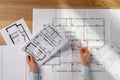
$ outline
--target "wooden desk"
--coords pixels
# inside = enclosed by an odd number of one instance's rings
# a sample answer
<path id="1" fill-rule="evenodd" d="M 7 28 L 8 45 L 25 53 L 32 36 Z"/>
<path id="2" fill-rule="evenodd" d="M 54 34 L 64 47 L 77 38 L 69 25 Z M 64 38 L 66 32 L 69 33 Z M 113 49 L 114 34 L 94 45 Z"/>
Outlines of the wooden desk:
<path id="1" fill-rule="evenodd" d="M 106 9 L 113 8 L 120 8 L 120 0 L 0 0 L 0 29 L 4 27 L 21 18 L 24 18 L 31 31 L 32 31 L 32 12 L 33 8 L 106 8 L 104 9 L 108 8 Z M 0 44 L 2 45 L 6 44 L 5 43 L 2 37 L 0 35 Z"/>

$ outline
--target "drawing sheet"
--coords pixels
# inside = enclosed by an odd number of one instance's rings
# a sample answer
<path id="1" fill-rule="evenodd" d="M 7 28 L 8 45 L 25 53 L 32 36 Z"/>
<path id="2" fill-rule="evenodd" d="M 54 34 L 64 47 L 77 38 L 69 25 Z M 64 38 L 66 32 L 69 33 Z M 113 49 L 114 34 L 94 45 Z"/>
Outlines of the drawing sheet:
<path id="1" fill-rule="evenodd" d="M 119 28 L 120 22 L 120 17 L 119 19 L 120 15 L 119 12 L 120 14 L 120 9 L 111 9 L 111 15 L 110 13 L 111 19 L 111 34 L 112 40 L 113 40 L 118 43 L 120 43 L 120 35 L 118 35 L 120 31 L 120 26 Z M 119 44 L 118 46 L 120 47 Z"/>
<path id="2" fill-rule="evenodd" d="M 120 74 L 119 76 L 120 72 L 120 67 L 119 69 L 120 65 L 120 54 L 119 56 L 120 51 L 119 47 L 118 47 L 116 42 L 114 42 L 111 38 L 111 40 L 107 42 L 103 48 L 97 51 L 94 51 L 94 57 L 99 63 L 103 64 L 103 67 L 104 65 L 106 69 L 116 80 L 120 80 Z"/>
<path id="3" fill-rule="evenodd" d="M 2 29 L 1 32 L 2 35 L 4 39 L 8 46 L 9 45 L 14 44 L 14 45 L 17 44 L 23 44 L 28 41 L 30 40 L 31 34 L 28 28 L 28 27 L 25 22 L 24 19 L 21 19 L 17 21 Z"/>
<path id="4" fill-rule="evenodd" d="M 22 51 L 20 46 L 0 46 L 0 80 L 29 80 L 28 77 L 28 72 L 27 65 L 25 60 L 27 60 L 25 58 L 26 56 L 24 52 Z"/>
<path id="5" fill-rule="evenodd" d="M 42 75 L 42 80 L 80 80 L 81 68 L 81 63 L 79 55 L 79 50 L 75 48 L 74 47 L 75 44 L 79 44 L 82 46 L 88 47 L 91 52 L 91 54 L 94 50 L 98 50 L 101 49 L 110 38 L 110 10 L 104 9 L 105 10 L 101 9 L 33 9 L 33 35 L 40 31 L 41 30 L 43 25 L 47 24 L 51 24 L 55 26 L 57 28 L 63 28 L 65 34 L 68 39 L 69 39 L 70 43 L 70 47 L 68 47 L 64 50 L 59 51 L 59 55 L 53 56 L 53 58 L 48 61 L 42 66 L 41 65 Z M 90 80 L 114 80 L 108 72 L 106 71 L 104 66 L 96 61 L 93 56 L 91 56 L 90 61 Z M 49 75 L 51 76 L 48 76 Z"/>
<path id="6" fill-rule="evenodd" d="M 31 54 L 39 65 L 41 65 L 54 55 L 57 54 L 57 53 L 61 48 L 65 46 L 65 43 L 66 45 L 68 41 L 65 37 L 65 36 L 62 31 L 57 30 L 56 28 L 51 25 L 42 25 L 45 27 L 38 33 L 28 42 L 26 44 L 23 48 L 23 50 L 27 53 Z"/>

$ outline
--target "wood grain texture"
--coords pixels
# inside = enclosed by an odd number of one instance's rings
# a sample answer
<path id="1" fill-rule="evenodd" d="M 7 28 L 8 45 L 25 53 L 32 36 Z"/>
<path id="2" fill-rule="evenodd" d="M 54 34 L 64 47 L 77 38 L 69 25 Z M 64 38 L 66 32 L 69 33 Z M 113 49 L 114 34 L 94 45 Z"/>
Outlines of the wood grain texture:
<path id="1" fill-rule="evenodd" d="M 6 26 L 21 18 L 24 18 L 27 23 L 27 26 L 28 24 L 30 30 L 32 31 L 32 12 L 33 8 L 81 8 L 94 9 L 98 8 L 97 9 L 101 8 L 106 9 L 115 8 L 113 9 L 120 8 L 120 0 L 0 0 L 0 29 L 1 29 Z M 5 43 L 1 35 L 0 38 L 0 43 L 1 45 L 5 45 Z"/>

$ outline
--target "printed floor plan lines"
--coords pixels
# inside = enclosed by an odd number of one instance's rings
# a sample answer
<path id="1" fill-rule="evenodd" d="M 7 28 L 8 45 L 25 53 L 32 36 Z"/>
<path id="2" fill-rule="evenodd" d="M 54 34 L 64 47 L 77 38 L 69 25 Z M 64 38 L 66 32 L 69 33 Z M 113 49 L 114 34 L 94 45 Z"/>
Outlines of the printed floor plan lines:
<path id="1" fill-rule="evenodd" d="M 88 47 L 95 47 L 93 46 L 98 47 L 96 46 L 101 47 L 104 45 L 105 41 L 105 20 L 102 18 L 53 18 L 52 20 L 52 24 L 56 27 L 62 27 L 66 29 L 65 34 L 66 32 L 66 37 L 69 37 L 67 38 L 73 41 L 77 40 L 79 38 L 79 39 L 84 41 L 85 42 L 87 43 L 83 45 L 86 45 Z M 80 31 L 78 32 L 80 37 L 77 38 L 76 38 L 78 34 L 76 34 L 76 31 Z M 91 43 L 95 43 L 99 45 L 95 46 L 94 44 Z M 97 35 L 98 34 L 100 35 Z"/>
<path id="2" fill-rule="evenodd" d="M 14 24 L 10 26 L 11 27 L 6 28 L 6 32 L 7 31 L 9 36 L 11 39 L 13 43 L 14 44 L 18 42 L 19 40 L 20 42 L 20 38 L 24 38 L 23 39 L 25 43 L 26 42 L 30 40 L 30 39 L 27 34 L 26 31 L 25 31 L 23 26 L 21 25 L 23 24 L 16 25 L 18 24 Z M 20 37 L 20 36 L 21 36 L 22 37 Z"/>
<path id="3" fill-rule="evenodd" d="M 88 47 L 90 49 L 91 53 L 95 50 L 98 50 L 104 46 L 106 42 L 110 39 L 110 20 L 108 15 L 109 11 L 110 10 L 92 9 L 33 9 L 33 34 L 36 34 L 40 29 L 41 31 L 42 26 L 46 24 L 51 24 L 60 30 L 63 30 L 65 34 L 65 35 L 70 41 L 68 45 L 71 45 L 68 47 L 67 45 L 63 50 L 59 51 L 59 54 L 55 56 L 45 63 L 42 68 L 43 69 L 42 74 L 44 76 L 45 76 L 48 78 L 43 77 L 43 80 L 48 80 L 46 79 L 55 80 L 80 80 L 81 68 L 81 63 L 80 59 L 79 50 L 75 48 L 75 45 L 79 44 L 82 46 Z M 103 79 L 110 80 L 114 80 L 106 71 L 103 65 L 99 64 L 91 55 L 90 62 L 90 69 L 91 79 L 89 80 L 103 80 Z M 110 76 L 107 79 L 106 78 L 106 76 Z M 52 75 L 48 77 L 47 77 L 50 74 Z M 48 71 L 49 69 L 49 74 L 47 73 Z"/>
<path id="4" fill-rule="evenodd" d="M 1 33 L 7 44 L 12 45 L 10 44 L 15 44 L 13 45 L 18 44 L 23 44 L 29 41 L 31 36 L 31 34 L 28 28 L 28 27 L 25 22 L 24 19 L 21 19 L 17 21 L 6 27 L 1 30 Z"/>
<path id="5" fill-rule="evenodd" d="M 68 41 L 65 37 L 65 35 L 64 35 L 60 32 L 54 27 L 50 25 L 42 25 L 45 27 L 37 34 L 24 46 L 23 50 L 28 53 L 33 55 L 33 57 L 34 57 L 40 66 L 42 64 L 52 56 L 56 54 L 57 51 L 58 53 L 58 50 L 62 48 Z"/>

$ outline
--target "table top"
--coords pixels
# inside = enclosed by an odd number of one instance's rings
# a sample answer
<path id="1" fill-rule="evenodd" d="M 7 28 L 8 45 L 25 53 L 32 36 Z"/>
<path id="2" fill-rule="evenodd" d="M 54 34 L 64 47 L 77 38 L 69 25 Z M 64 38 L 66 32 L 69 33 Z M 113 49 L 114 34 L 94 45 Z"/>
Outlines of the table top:
<path id="1" fill-rule="evenodd" d="M 120 8 L 120 0 L 0 0 L 0 29 L 1 29 L 6 26 L 21 18 L 24 18 L 26 22 L 29 27 L 30 31 L 32 31 L 32 12 L 33 8 L 74 8 L 95 9 L 101 9 L 99 8 L 107 9 L 111 9 L 111 8 L 113 9 Z M 0 45 L 5 45 L 5 43 L 1 35 L 0 36 Z"/>

